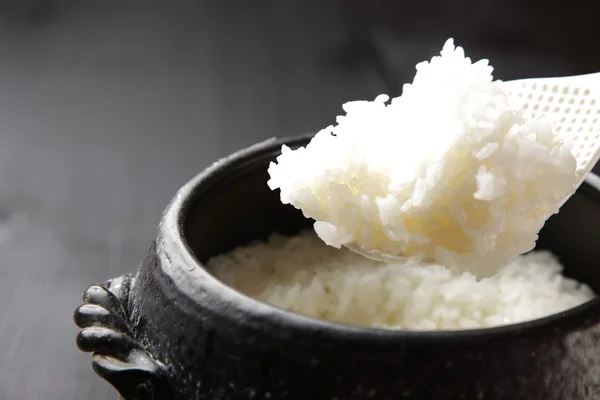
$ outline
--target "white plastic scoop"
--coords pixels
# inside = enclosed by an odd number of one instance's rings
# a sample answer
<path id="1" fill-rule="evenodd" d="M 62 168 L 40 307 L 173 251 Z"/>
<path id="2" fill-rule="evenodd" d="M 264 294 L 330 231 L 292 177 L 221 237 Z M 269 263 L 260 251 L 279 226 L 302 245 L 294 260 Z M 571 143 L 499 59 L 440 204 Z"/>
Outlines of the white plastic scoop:
<path id="1" fill-rule="evenodd" d="M 600 158 L 600 73 L 552 78 L 537 78 L 507 81 L 502 84 L 515 108 L 520 108 L 531 113 L 534 117 L 544 115 L 551 116 L 556 122 L 556 131 L 558 135 L 572 142 L 573 146 L 572 151 L 577 162 L 575 190 L 582 184 L 585 178 Z M 345 246 L 354 252 L 370 259 L 387 262 L 402 262 L 407 258 L 365 249 L 355 244 L 349 244 Z M 564 199 L 564 203 L 574 192 Z"/>

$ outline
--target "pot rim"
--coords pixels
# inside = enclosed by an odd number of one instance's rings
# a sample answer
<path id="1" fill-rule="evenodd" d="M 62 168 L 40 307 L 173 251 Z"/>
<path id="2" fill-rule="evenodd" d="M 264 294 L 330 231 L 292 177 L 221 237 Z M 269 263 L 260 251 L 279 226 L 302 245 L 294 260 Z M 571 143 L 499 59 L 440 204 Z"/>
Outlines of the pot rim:
<path id="1" fill-rule="evenodd" d="M 433 340 L 437 342 L 446 340 L 457 341 L 470 341 L 476 339 L 497 339 L 501 337 L 535 333 L 541 330 L 556 329 L 555 323 L 560 321 L 560 330 L 577 327 L 584 323 L 590 323 L 589 318 L 581 318 L 591 310 L 597 309 L 600 304 L 600 295 L 576 307 L 544 317 L 519 323 L 495 327 L 460 330 L 442 330 L 432 331 L 402 330 L 366 327 L 323 320 L 285 310 L 250 297 L 226 285 L 213 276 L 196 257 L 185 239 L 185 221 L 193 203 L 205 190 L 210 190 L 212 178 L 217 174 L 234 165 L 239 164 L 261 153 L 268 154 L 284 145 L 292 146 L 304 143 L 315 134 L 305 134 L 281 138 L 273 137 L 236 152 L 214 163 L 182 186 L 165 210 L 158 229 L 157 244 L 157 254 L 161 262 L 162 272 L 169 276 L 175 287 L 194 302 L 215 313 L 220 313 L 225 303 L 232 318 L 249 323 L 255 323 L 265 330 L 272 328 L 281 333 L 283 328 L 289 332 L 311 332 L 337 339 L 385 343 L 403 342 L 407 340 L 421 341 L 425 344 Z M 600 177 L 591 171 L 582 184 L 600 194 Z M 210 295 L 217 296 L 219 301 L 209 299 Z"/>

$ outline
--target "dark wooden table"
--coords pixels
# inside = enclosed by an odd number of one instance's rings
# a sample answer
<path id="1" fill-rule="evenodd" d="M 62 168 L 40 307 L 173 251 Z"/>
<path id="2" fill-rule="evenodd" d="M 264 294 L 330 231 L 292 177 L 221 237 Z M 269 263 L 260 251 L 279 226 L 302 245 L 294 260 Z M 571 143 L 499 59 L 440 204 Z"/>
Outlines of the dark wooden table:
<path id="1" fill-rule="evenodd" d="M 217 158 L 262 139 L 313 131 L 334 122 L 343 102 L 354 99 L 370 99 L 383 92 L 399 90 L 394 85 L 412 73 L 413 64 L 423 58 L 413 45 L 393 50 L 400 42 L 386 39 L 348 16 L 347 9 L 334 1 L 240 1 L 106 2 L 41 1 L 7 2 L 0 12 L 0 400 L 43 399 L 116 399 L 115 391 L 91 371 L 90 356 L 77 351 L 74 341 L 77 331 L 72 321 L 72 311 L 80 304 L 82 291 L 90 285 L 135 269 L 152 239 L 162 210 L 180 185 Z M 379 40 L 374 53 L 358 39 L 363 35 Z M 557 62 L 555 71 L 574 71 Z"/>

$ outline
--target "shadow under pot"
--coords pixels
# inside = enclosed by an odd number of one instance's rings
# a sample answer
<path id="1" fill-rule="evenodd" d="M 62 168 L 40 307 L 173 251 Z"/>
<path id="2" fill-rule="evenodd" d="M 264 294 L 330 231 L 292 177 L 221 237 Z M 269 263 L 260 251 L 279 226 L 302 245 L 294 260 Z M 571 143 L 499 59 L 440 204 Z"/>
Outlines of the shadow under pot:
<path id="1" fill-rule="evenodd" d="M 77 343 L 83 351 L 92 352 L 95 372 L 112 384 L 125 399 L 411 399 L 577 400 L 600 398 L 600 301 L 596 298 L 572 309 L 537 320 L 495 328 L 459 331 L 415 332 L 365 328 L 327 322 L 288 312 L 252 299 L 219 282 L 203 267 L 207 259 L 276 232 L 292 235 L 312 225 L 293 207 L 280 204 L 278 191 L 268 189 L 267 165 L 279 155 L 282 143 L 293 148 L 307 144 L 311 136 L 269 140 L 236 153 L 212 165 L 181 188 L 164 213 L 156 239 L 138 271 L 90 288 L 84 293 L 84 304 L 75 313 L 76 323 L 82 328 Z M 565 274 L 590 285 L 596 292 L 600 292 L 600 269 L 595 265 L 600 258 L 600 178 L 592 174 L 572 198 L 545 224 L 537 247 L 549 249 L 565 263 Z"/>

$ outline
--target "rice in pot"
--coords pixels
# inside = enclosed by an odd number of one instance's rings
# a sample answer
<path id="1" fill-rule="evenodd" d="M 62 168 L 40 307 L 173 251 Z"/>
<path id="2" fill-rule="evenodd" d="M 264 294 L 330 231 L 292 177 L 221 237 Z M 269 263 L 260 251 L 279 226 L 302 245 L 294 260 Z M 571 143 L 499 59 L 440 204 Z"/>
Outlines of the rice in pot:
<path id="1" fill-rule="evenodd" d="M 592 290 L 586 285 L 561 275 L 562 266 L 556 257 L 545 251 L 534 252 L 521 256 L 500 270 L 496 276 L 479 280 L 472 274 L 454 272 L 437 264 L 387 264 L 367 259 L 346 249 L 338 249 L 325 245 L 311 230 L 294 237 L 274 235 L 265 243 L 255 243 L 210 259 L 206 266 L 219 280 L 253 298 L 284 309 L 321 319 L 362 326 L 409 330 L 452 330 L 489 327 L 520 322 L 538 318 L 576 306 L 594 297 Z"/>

